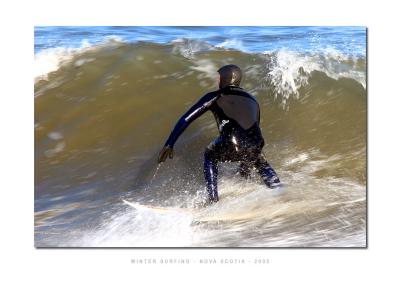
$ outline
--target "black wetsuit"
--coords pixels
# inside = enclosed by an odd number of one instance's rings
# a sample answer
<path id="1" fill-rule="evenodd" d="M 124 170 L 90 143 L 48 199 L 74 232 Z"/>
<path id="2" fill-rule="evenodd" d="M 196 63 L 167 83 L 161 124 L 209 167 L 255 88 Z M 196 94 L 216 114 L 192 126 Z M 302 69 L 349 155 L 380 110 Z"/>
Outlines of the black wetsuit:
<path id="1" fill-rule="evenodd" d="M 217 123 L 220 134 L 221 135 L 209 144 L 205 151 L 204 158 L 204 174 L 206 179 L 209 196 L 211 201 L 218 201 L 217 181 L 218 171 L 218 162 L 229 161 L 240 162 L 240 166 L 239 170 L 242 176 L 247 177 L 249 176 L 251 168 L 255 167 L 268 187 L 272 187 L 280 183 L 276 173 L 268 163 L 262 154 L 262 149 L 264 145 L 264 140 L 259 127 L 260 117 L 259 105 L 254 97 L 239 87 L 233 86 L 228 86 L 213 92 L 207 93 L 180 118 L 164 146 L 173 147 L 178 138 L 191 122 L 209 110 L 213 113 Z"/>

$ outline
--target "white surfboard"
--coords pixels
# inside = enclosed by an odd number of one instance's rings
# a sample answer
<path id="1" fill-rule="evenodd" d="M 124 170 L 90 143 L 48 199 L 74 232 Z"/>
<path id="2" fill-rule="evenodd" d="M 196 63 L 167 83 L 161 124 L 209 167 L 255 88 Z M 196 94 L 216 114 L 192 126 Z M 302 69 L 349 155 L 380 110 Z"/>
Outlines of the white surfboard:
<path id="1" fill-rule="evenodd" d="M 192 209 L 184 208 L 164 207 L 160 207 L 149 205 L 140 204 L 136 202 L 131 202 L 124 200 L 122 200 L 124 203 L 136 209 L 137 210 L 145 210 L 157 213 L 164 213 L 183 212 L 188 213 L 192 212 Z"/>
<path id="2" fill-rule="evenodd" d="M 175 207 L 161 207 L 141 204 L 136 202 L 130 202 L 125 200 L 121 200 L 126 204 L 137 210 L 142 211 L 147 211 L 159 214 L 166 214 L 181 213 L 185 214 L 192 215 L 193 219 L 193 222 L 217 222 L 230 221 L 247 220 L 255 217 L 258 213 L 250 212 L 229 212 L 224 211 L 220 212 L 216 209 L 211 210 L 206 208 L 202 209 L 181 208 Z"/>

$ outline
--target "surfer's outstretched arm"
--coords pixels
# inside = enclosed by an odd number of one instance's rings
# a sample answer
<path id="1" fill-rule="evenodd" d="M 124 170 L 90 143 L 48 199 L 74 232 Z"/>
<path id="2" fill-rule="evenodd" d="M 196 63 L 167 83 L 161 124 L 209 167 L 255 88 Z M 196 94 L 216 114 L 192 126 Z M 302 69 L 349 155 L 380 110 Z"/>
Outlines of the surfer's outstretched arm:
<path id="1" fill-rule="evenodd" d="M 205 95 L 196 103 L 179 119 L 170 135 L 165 144 L 163 149 L 160 152 L 158 160 L 159 163 L 165 161 L 167 157 L 173 158 L 173 152 L 172 150 L 175 143 L 179 137 L 188 126 L 196 119 L 209 110 L 213 102 L 217 99 L 220 92 L 216 91 L 214 92 L 210 92 Z"/>

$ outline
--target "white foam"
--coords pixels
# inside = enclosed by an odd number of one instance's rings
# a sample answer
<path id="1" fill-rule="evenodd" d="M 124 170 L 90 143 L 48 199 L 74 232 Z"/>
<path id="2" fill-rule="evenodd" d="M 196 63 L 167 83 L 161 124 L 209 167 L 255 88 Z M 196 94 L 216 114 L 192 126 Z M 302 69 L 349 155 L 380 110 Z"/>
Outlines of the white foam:
<path id="1" fill-rule="evenodd" d="M 81 240 L 79 240 L 79 245 L 90 246 L 155 246 L 166 247 L 189 246 L 191 245 L 193 231 L 190 225 L 192 221 L 191 216 L 177 213 L 161 214 L 154 213 L 144 210 L 138 211 L 128 207 L 125 212 L 117 214 L 109 220 L 105 221 L 100 230 L 86 236 Z"/>
<path id="2" fill-rule="evenodd" d="M 195 54 L 201 51 L 209 50 L 213 50 L 215 48 L 214 47 L 206 42 L 202 41 L 195 40 L 181 39 L 177 39 L 170 42 L 174 46 L 173 48 L 173 52 L 179 54 L 184 57 L 188 59 L 193 59 L 195 58 Z"/>
<path id="3" fill-rule="evenodd" d="M 221 43 L 216 45 L 216 47 L 228 49 L 234 49 L 242 51 L 246 51 L 246 50 L 243 45 L 242 41 L 237 39 L 228 39 Z"/>
<path id="4" fill-rule="evenodd" d="M 210 60 L 206 59 L 202 59 L 200 60 L 194 60 L 194 64 L 196 65 L 189 67 L 193 70 L 195 70 L 201 72 L 201 75 L 199 79 L 203 79 L 203 78 L 207 77 L 211 79 L 216 81 L 217 77 L 217 66 Z"/>
<path id="5" fill-rule="evenodd" d="M 61 133 L 57 132 L 52 132 L 48 134 L 48 137 L 53 140 L 58 140 L 63 139 L 63 135 Z"/>
<path id="6" fill-rule="evenodd" d="M 287 100 L 290 95 L 298 96 L 298 89 L 306 84 L 307 84 L 307 77 L 299 72 L 300 68 L 309 73 L 310 72 L 318 69 L 318 65 L 314 62 L 307 59 L 294 52 L 285 50 L 280 51 L 276 52 L 270 64 L 268 73 L 267 74 L 268 78 L 275 87 L 276 94 L 283 96 L 283 100 Z"/>
<path id="7" fill-rule="evenodd" d="M 311 71 L 318 71 L 323 72 L 328 76 L 334 79 L 345 78 L 350 78 L 356 80 L 365 87 L 366 85 L 365 71 L 356 66 L 357 62 L 357 58 L 347 56 L 331 48 L 315 53 L 306 53 L 282 49 L 278 51 L 263 53 L 268 57 L 268 66 L 267 80 L 274 86 L 276 96 L 280 96 L 284 104 L 291 95 L 297 97 L 299 88 L 307 84 Z"/>
<path id="8" fill-rule="evenodd" d="M 39 80 L 47 80 L 47 75 L 51 72 L 55 71 L 65 62 L 70 60 L 74 54 L 79 49 L 57 47 L 59 48 L 53 48 L 44 50 L 35 55 L 34 76 L 35 82 Z"/>
<path id="9" fill-rule="evenodd" d="M 34 62 L 34 77 L 35 83 L 40 80 L 47 80 L 49 73 L 56 71 L 64 64 L 69 62 L 77 55 L 90 50 L 98 48 L 102 48 L 108 46 L 114 46 L 119 44 L 123 41 L 120 37 L 110 36 L 106 37 L 104 41 L 93 45 L 85 40 L 82 41 L 80 46 L 75 48 L 67 47 L 63 47 L 51 48 L 42 50 L 35 55 Z M 95 59 L 91 57 L 84 59 L 80 59 L 75 62 L 75 66 L 80 66 L 85 63 L 90 62 Z"/>
<path id="10" fill-rule="evenodd" d="M 63 151 L 66 145 L 65 142 L 61 141 L 62 142 L 58 142 L 53 149 L 46 150 L 45 153 L 46 157 L 52 157 L 58 153 Z"/>
<path id="11" fill-rule="evenodd" d="M 130 207 L 122 208 L 112 216 L 102 221 L 100 226 L 74 241 L 72 245 L 85 246 L 218 246 L 284 246 L 361 246 L 365 245 L 365 233 L 363 229 L 365 222 L 358 219 L 364 215 L 364 209 L 356 204 L 365 203 L 365 186 L 349 180 L 336 178 L 317 179 L 307 172 L 307 167 L 300 173 L 281 171 L 281 175 L 286 185 L 281 189 L 268 189 L 261 183 L 248 182 L 234 178 L 222 178 L 219 183 L 220 191 L 220 202 L 205 208 L 194 209 L 190 211 L 158 213 L 144 209 L 134 209 Z M 222 221 L 221 226 L 212 226 L 212 222 Z M 193 221 L 210 223 L 206 227 L 202 224 L 193 223 Z M 200 198 L 196 196 L 188 196 L 187 201 Z M 320 215 L 326 211 L 334 211 L 334 214 Z M 257 227 L 260 231 L 253 231 Z"/>
<path id="12" fill-rule="evenodd" d="M 302 163 L 308 159 L 309 159 L 309 154 L 307 153 L 301 153 L 294 158 L 289 159 L 285 162 L 284 163 L 285 166 L 288 166 L 299 163 Z"/>
<path id="13" fill-rule="evenodd" d="M 80 59 L 76 61 L 75 61 L 74 65 L 77 67 L 82 66 L 83 64 L 91 62 L 95 60 L 94 58 L 83 58 L 85 59 Z"/>

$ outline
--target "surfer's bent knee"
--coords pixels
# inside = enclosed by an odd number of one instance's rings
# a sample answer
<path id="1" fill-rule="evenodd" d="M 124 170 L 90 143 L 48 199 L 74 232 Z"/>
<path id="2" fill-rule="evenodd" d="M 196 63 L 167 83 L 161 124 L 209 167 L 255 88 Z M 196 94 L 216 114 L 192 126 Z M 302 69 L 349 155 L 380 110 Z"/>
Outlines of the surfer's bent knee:
<path id="1" fill-rule="evenodd" d="M 216 151 L 211 143 L 210 145 L 205 148 L 204 155 L 204 159 L 210 161 L 216 161 Z"/>

